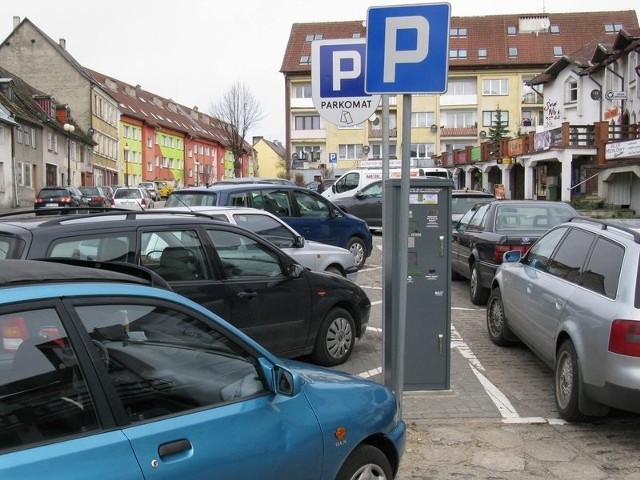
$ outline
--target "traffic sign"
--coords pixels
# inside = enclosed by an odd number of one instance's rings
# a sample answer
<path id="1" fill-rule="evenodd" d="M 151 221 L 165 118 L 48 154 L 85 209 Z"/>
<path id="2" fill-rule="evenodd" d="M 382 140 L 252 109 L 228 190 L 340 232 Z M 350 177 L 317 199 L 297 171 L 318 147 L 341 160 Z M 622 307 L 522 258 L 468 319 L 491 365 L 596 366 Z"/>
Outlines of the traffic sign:
<path id="1" fill-rule="evenodd" d="M 337 154 L 335 153 L 329 153 L 329 163 L 332 164 L 336 164 L 337 162 Z"/>
<path id="2" fill-rule="evenodd" d="M 605 95 L 605 98 L 609 100 L 618 99 L 626 99 L 627 95 L 625 91 L 607 91 Z"/>
<path id="3" fill-rule="evenodd" d="M 312 42 L 312 98 L 315 107 L 323 118 L 333 124 L 343 127 L 355 126 L 364 122 L 374 113 L 380 102 L 380 95 L 368 95 L 364 89 L 364 76 L 366 39 L 342 39 L 340 40 L 320 40 Z"/>
<path id="4" fill-rule="evenodd" d="M 451 6 L 447 3 L 435 4 L 411 5 L 392 7 L 369 7 L 367 17 L 365 92 L 370 93 L 384 94 L 419 93 L 445 93 L 447 86 L 449 31 Z"/>

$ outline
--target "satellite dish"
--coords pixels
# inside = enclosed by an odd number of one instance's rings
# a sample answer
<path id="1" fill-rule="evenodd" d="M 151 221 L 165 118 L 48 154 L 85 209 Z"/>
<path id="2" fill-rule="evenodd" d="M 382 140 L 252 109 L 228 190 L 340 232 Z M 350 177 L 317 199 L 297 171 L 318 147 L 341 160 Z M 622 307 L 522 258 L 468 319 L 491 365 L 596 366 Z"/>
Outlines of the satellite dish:
<path id="1" fill-rule="evenodd" d="M 544 30 L 548 29 L 550 26 L 550 21 L 547 19 L 542 19 L 540 23 L 540 28 Z"/>

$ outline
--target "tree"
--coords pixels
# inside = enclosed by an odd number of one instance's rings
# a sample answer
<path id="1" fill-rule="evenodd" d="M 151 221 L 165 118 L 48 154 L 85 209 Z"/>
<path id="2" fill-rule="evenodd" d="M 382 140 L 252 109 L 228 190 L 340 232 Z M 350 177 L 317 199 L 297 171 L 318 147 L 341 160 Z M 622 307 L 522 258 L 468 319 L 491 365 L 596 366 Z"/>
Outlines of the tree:
<path id="1" fill-rule="evenodd" d="M 261 106 L 253 94 L 246 85 L 238 80 L 226 91 L 218 101 L 211 106 L 211 115 L 220 121 L 219 127 L 223 131 L 234 158 L 234 173 L 236 177 L 241 176 L 242 166 L 242 158 L 247 148 L 245 137 L 250 129 L 258 125 L 264 116 Z"/>
<path id="2" fill-rule="evenodd" d="M 495 117 L 491 127 L 489 129 L 488 140 L 491 147 L 491 152 L 496 152 L 491 156 L 495 156 L 500 149 L 501 140 L 506 137 L 510 135 L 510 133 L 506 127 L 506 123 L 502 119 L 502 112 L 499 106 L 497 106 L 497 110 L 495 113 Z"/>

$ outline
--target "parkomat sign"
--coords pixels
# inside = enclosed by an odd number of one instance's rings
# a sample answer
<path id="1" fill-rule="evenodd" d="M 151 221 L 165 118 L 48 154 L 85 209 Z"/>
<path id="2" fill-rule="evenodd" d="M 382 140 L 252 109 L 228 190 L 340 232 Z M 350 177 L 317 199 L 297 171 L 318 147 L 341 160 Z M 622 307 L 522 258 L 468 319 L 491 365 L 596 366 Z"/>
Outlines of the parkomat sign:
<path id="1" fill-rule="evenodd" d="M 333 124 L 343 127 L 354 126 L 365 122 L 376 110 L 380 102 L 380 95 L 367 95 L 364 89 L 366 39 L 341 39 L 339 40 L 320 40 L 312 42 L 312 96 L 315 107 L 323 118 Z"/>

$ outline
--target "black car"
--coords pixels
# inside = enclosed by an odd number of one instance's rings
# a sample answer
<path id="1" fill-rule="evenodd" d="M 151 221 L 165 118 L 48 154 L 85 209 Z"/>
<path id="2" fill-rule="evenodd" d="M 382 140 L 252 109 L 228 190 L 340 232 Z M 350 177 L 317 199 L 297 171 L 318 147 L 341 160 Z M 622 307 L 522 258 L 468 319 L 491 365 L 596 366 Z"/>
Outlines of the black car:
<path id="1" fill-rule="evenodd" d="M 351 197 L 335 199 L 333 203 L 344 211 L 364 220 L 365 220 L 371 229 L 377 230 L 382 228 L 383 192 L 383 181 L 379 180 L 371 183 L 359 190 Z M 462 189 L 452 190 L 452 221 L 458 220 L 475 204 L 479 202 L 496 200 L 493 194 L 483 191 Z"/>
<path id="2" fill-rule="evenodd" d="M 65 186 L 54 186 L 42 188 L 38 193 L 34 201 L 34 209 L 79 207 L 87 204 L 82 194 L 78 188 L 71 185 Z"/>
<path id="3" fill-rule="evenodd" d="M 452 263 L 452 278 L 464 277 L 470 280 L 470 297 L 473 304 L 482 305 L 486 303 L 490 293 L 491 284 L 497 268 L 502 263 L 504 252 L 518 250 L 524 254 L 537 239 L 553 226 L 579 215 L 573 207 L 564 202 L 525 200 L 497 200 L 487 203 L 477 203 L 454 226 L 452 237 L 451 259 Z"/>
<path id="4" fill-rule="evenodd" d="M 108 208 L 112 206 L 108 194 L 104 188 L 99 186 L 87 186 L 83 187 L 79 187 L 79 189 L 85 199 L 86 202 L 89 207 L 99 207 Z"/>
<path id="5" fill-rule="evenodd" d="M 333 200 L 334 204 L 344 211 L 364 220 L 371 229 L 382 229 L 383 193 L 383 182 L 380 180 L 371 183 L 359 190 L 351 197 L 341 198 Z"/>
<path id="6" fill-rule="evenodd" d="M 356 340 L 364 334 L 369 318 L 371 301 L 360 287 L 346 278 L 327 273 L 307 270 L 271 243 L 256 234 L 237 226 L 188 213 L 107 211 L 102 213 L 30 218 L 25 213 L 0 215 L 0 259 L 26 259 L 60 257 L 84 260 L 127 262 L 144 266 L 161 276 L 174 290 L 213 311 L 280 356 L 295 357 L 310 354 L 316 363 L 328 366 L 341 364 L 349 358 Z"/>

